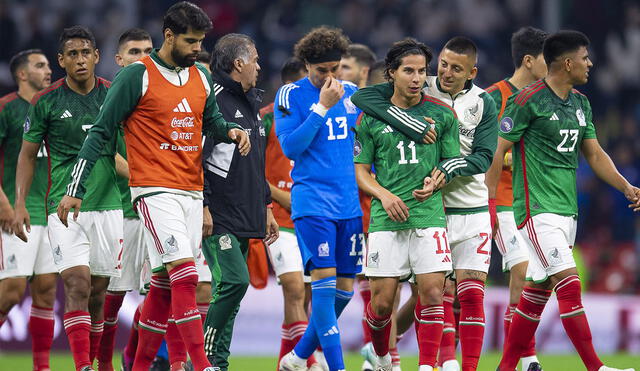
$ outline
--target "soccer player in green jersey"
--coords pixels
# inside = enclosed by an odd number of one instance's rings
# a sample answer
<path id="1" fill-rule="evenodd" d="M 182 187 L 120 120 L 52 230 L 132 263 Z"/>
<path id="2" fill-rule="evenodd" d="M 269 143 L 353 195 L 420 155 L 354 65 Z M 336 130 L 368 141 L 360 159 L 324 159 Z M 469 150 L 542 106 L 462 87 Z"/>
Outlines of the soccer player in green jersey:
<path id="1" fill-rule="evenodd" d="M 428 117 L 434 118 L 439 140 L 434 144 L 427 144 L 411 140 L 385 122 L 365 114 L 357 130 L 357 139 L 354 149 L 357 179 L 360 189 L 373 196 L 368 245 L 364 270 L 370 281 L 372 296 L 365 313 L 376 355 L 372 360 L 376 370 L 391 371 L 392 367 L 389 345 L 392 311 L 400 278 L 414 274 L 418 288 L 419 298 L 415 313 L 418 324 L 418 340 L 420 352 L 420 371 L 431 371 L 434 367 L 443 329 L 444 312 L 442 301 L 445 273 L 453 268 L 446 233 L 446 221 L 441 192 L 435 192 L 436 183 L 429 176 L 442 160 L 457 157 L 460 150 L 457 119 L 452 108 L 442 102 L 423 93 L 422 88 L 427 78 L 427 67 L 433 53 L 424 45 L 412 39 L 406 39 L 392 45 L 385 59 L 385 75 L 392 84 L 394 92 L 390 100 L 400 110 L 414 120 L 423 121 Z M 372 164 L 377 172 L 375 177 L 371 175 Z"/>
<path id="2" fill-rule="evenodd" d="M 121 276 L 110 279 L 104 303 L 104 330 L 97 356 L 100 371 L 113 371 L 112 361 L 119 311 L 127 291 L 137 290 L 141 288 L 141 274 L 146 254 L 144 226 L 137 214 L 133 209 L 130 190 L 128 184 L 128 178 L 120 176 L 117 179 L 118 188 L 121 194 L 122 209 L 124 218 L 123 223 L 123 247 Z M 137 28 L 133 28 L 126 31 L 120 36 L 115 61 L 119 66 L 124 67 L 150 54 L 153 49 L 151 37 L 147 31 Z M 117 152 L 126 160 L 126 150 L 123 131 L 120 127 L 117 139 Z"/>
<path id="3" fill-rule="evenodd" d="M 18 90 L 0 98 L 0 169 L 0 195 L 6 194 L 6 198 L 0 198 L 0 218 L 8 228 L 0 237 L 0 328 L 12 307 L 22 299 L 29 278 L 32 302 L 28 328 L 32 341 L 33 364 L 35 370 L 48 370 L 50 350 L 53 338 L 54 324 L 53 308 L 55 300 L 57 269 L 53 263 L 46 225 L 45 199 L 48 186 L 48 161 L 45 146 L 40 146 L 37 156 L 33 185 L 26 200 L 26 207 L 31 214 L 32 227 L 28 230 L 29 242 L 24 242 L 8 231 L 13 230 L 14 214 L 11 204 L 15 201 L 15 176 L 19 150 L 22 144 L 23 125 L 29 106 L 29 102 L 38 91 L 47 87 L 51 81 L 51 70 L 47 59 L 41 50 L 31 49 L 16 54 L 9 63 L 12 75 L 18 86 Z"/>
<path id="4" fill-rule="evenodd" d="M 512 202 L 513 197 L 512 182 L 512 155 L 510 150 L 505 156 L 498 186 L 488 187 L 490 204 L 496 205 L 496 210 L 491 210 L 491 215 L 494 220 L 494 240 L 502 257 L 502 270 L 509 273 L 509 302 L 504 315 L 504 339 L 506 339 L 513 314 L 521 295 L 524 284 L 529 257 L 529 253 L 514 221 Z M 512 76 L 495 83 L 485 90 L 493 97 L 498 113 L 499 120 L 506 107 L 508 98 L 515 92 L 536 81 L 546 76 L 547 68 L 542 51 L 543 43 L 548 33 L 532 27 L 523 27 L 511 36 L 511 50 L 515 70 Z M 522 371 L 537 371 L 542 370 L 536 355 L 535 346 L 535 338 L 533 338 L 528 348 L 522 355 Z"/>
<path id="5" fill-rule="evenodd" d="M 588 99 L 573 87 L 587 82 L 592 63 L 588 52 L 589 40 L 584 34 L 576 31 L 561 31 L 546 38 L 543 48 L 544 59 L 548 67 L 547 77 L 532 84 L 510 98 L 501 120 L 498 146 L 488 177 L 495 187 L 502 165 L 502 160 L 507 150 L 513 146 L 513 187 L 514 193 L 513 208 L 516 222 L 530 252 L 527 278 L 531 281 L 525 286 L 511 323 L 504 353 L 498 370 L 513 370 L 534 335 L 544 308 L 553 290 L 556 294 L 562 324 L 588 371 L 613 371 L 617 369 L 604 366 L 594 350 L 588 322 L 581 301 L 581 286 L 571 248 L 575 242 L 577 212 L 576 169 L 578 165 L 580 150 L 597 176 L 623 193 L 635 211 L 640 211 L 640 189 L 632 185 L 619 173 L 611 160 L 598 143 Z"/>
<path id="6" fill-rule="evenodd" d="M 50 158 L 50 186 L 47 202 L 49 237 L 53 252 L 52 258 L 65 284 L 65 303 L 64 326 L 67 334 L 77 370 L 91 370 L 92 360 L 97 352 L 103 326 L 103 303 L 109 277 L 119 277 L 123 227 L 121 199 L 116 184 L 115 154 L 116 140 L 111 141 L 102 153 L 87 188 L 88 202 L 84 203 L 79 218 L 69 223 L 69 227 L 64 226 L 55 212 L 59 202 L 65 192 L 68 178 L 71 174 L 76 157 L 103 102 L 110 84 L 107 80 L 95 76 L 94 69 L 99 60 L 99 55 L 92 32 L 81 26 L 74 26 L 64 30 L 60 36 L 58 62 L 66 72 L 66 76 L 35 96 L 25 121 L 23 143 L 18 162 L 16 186 L 16 234 L 26 240 L 22 225 L 30 226 L 30 216 L 25 207 L 25 201 L 31 187 L 37 153 L 42 142 L 46 144 Z"/>

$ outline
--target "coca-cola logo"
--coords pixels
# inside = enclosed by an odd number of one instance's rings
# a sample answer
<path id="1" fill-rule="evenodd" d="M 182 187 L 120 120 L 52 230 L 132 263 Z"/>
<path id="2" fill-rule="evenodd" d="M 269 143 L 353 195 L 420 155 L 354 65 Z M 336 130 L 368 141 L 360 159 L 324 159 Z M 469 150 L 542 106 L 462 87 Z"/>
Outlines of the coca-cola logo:
<path id="1" fill-rule="evenodd" d="M 174 117 L 171 122 L 171 127 L 175 128 L 194 127 L 194 125 L 195 117 L 191 116 L 180 119 L 178 119 Z"/>

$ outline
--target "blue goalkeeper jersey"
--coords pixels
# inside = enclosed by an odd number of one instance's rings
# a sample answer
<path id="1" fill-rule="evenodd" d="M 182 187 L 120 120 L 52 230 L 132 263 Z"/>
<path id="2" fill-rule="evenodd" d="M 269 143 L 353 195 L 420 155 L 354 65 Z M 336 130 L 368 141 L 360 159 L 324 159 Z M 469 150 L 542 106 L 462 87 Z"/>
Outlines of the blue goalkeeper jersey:
<path id="1" fill-rule="evenodd" d="M 276 133 L 284 153 L 290 159 L 295 162 L 292 172 L 293 186 L 291 191 L 292 205 L 292 219 L 308 216 L 318 216 L 337 220 L 358 217 L 362 215 L 360 208 L 353 161 L 354 129 L 360 110 L 351 102 L 350 97 L 358 88 L 350 82 L 342 81 L 345 93 L 341 100 L 332 107 L 324 117 L 313 111 L 313 106 L 319 102 L 320 89 L 315 87 L 306 77 L 298 81 L 281 87 L 276 95 L 274 109 Z"/>

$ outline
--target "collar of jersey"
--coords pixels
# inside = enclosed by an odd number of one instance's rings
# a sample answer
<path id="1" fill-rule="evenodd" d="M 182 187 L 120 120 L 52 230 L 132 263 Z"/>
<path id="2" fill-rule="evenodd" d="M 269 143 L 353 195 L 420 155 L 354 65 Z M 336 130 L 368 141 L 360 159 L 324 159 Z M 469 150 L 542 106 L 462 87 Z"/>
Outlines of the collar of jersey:
<path id="1" fill-rule="evenodd" d="M 574 94 L 573 91 L 570 91 L 565 100 L 564 98 L 564 100 L 555 93 L 547 83 L 545 78 L 543 78 L 543 83 L 546 87 L 546 88 L 554 98 L 556 100 L 561 104 L 565 105 L 569 105 L 570 104 L 571 96 Z"/>
<path id="2" fill-rule="evenodd" d="M 471 90 L 473 86 L 473 80 L 467 80 L 462 90 L 459 92 L 453 95 L 449 94 L 449 93 L 442 90 L 439 82 L 439 78 L 437 76 L 435 82 L 436 87 L 440 92 L 444 94 L 448 94 L 451 98 L 454 101 L 457 97 L 465 94 Z"/>
<path id="3" fill-rule="evenodd" d="M 178 67 L 171 65 L 167 63 L 163 60 L 160 57 L 158 53 L 159 49 L 155 49 L 151 52 L 150 56 L 154 62 L 166 69 L 174 71 L 179 72 L 188 68 Z"/>

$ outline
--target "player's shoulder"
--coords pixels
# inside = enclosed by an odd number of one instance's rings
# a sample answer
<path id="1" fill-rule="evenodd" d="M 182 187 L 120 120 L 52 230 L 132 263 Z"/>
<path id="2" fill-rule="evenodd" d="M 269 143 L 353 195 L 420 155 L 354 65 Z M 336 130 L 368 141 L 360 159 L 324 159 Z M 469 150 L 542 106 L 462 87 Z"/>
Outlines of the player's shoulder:
<path id="1" fill-rule="evenodd" d="M 36 105 L 40 101 L 48 99 L 48 98 L 56 95 L 65 84 L 65 78 L 62 78 L 52 83 L 52 84 L 48 87 L 36 93 L 32 99 L 31 104 Z"/>
<path id="2" fill-rule="evenodd" d="M 358 86 L 355 84 L 349 81 L 345 80 L 339 80 L 342 84 L 344 88 L 345 92 L 350 92 L 351 94 L 356 91 L 358 90 Z"/>
<path id="3" fill-rule="evenodd" d="M 542 95 L 547 90 L 547 86 L 543 79 L 541 79 L 529 85 L 521 90 L 516 94 L 512 95 L 513 103 L 524 107 L 527 102 L 532 103 L 536 102 Z"/>
<path id="4" fill-rule="evenodd" d="M 110 88 L 111 84 L 111 81 L 106 79 L 99 76 L 97 78 L 96 86 L 99 87 Z"/>
<path id="5" fill-rule="evenodd" d="M 303 79 L 292 83 L 286 84 L 279 89 L 276 95 L 276 100 L 275 105 L 280 109 L 281 107 L 287 109 L 291 108 L 291 102 L 295 100 L 295 97 L 302 93 L 302 89 L 301 89 L 304 85 L 304 80 L 308 78 Z"/>
<path id="6" fill-rule="evenodd" d="M 10 103 L 14 101 L 19 98 L 17 91 L 15 91 L 4 96 L 0 97 L 0 112 L 3 111 L 6 106 Z"/>
<path id="7" fill-rule="evenodd" d="M 450 105 L 443 101 L 429 94 L 423 93 L 423 97 L 421 103 L 426 106 L 428 105 L 431 108 L 441 112 L 446 115 L 451 115 L 452 117 L 457 119 L 457 115 L 454 109 Z"/>

